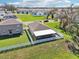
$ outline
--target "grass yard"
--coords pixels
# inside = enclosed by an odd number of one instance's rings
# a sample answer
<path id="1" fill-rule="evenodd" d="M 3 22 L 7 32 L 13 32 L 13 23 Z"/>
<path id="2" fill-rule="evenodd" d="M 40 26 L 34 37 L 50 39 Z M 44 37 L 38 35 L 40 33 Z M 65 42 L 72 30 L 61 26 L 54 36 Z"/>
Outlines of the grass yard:
<path id="1" fill-rule="evenodd" d="M 0 48 L 9 46 L 17 44 L 26 43 L 30 42 L 29 41 L 27 36 L 25 32 L 22 34 L 22 35 L 10 38 L 11 37 L 0 37 Z"/>
<path id="2" fill-rule="evenodd" d="M 64 34 L 64 39 L 67 40 L 71 40 L 72 38 L 72 36 L 68 33 L 64 32 L 63 30 L 59 29 L 59 23 L 57 22 L 48 22 L 50 23 L 46 23 L 44 24 L 56 31 L 62 34 L 63 36 Z"/>
<path id="3" fill-rule="evenodd" d="M 64 40 L 57 40 L 59 41 L 50 42 L 38 45 L 30 47 L 17 50 L 12 51 L 5 53 L 0 54 L 0 59 L 79 59 L 79 58 L 74 55 L 73 53 L 69 52 L 69 51 L 66 47 L 66 46 L 63 41 Z"/>
<path id="4" fill-rule="evenodd" d="M 46 18 L 43 16 L 33 16 L 29 14 L 30 15 L 24 14 L 16 14 L 17 17 L 22 21 L 35 21 L 40 20 L 44 20 Z"/>

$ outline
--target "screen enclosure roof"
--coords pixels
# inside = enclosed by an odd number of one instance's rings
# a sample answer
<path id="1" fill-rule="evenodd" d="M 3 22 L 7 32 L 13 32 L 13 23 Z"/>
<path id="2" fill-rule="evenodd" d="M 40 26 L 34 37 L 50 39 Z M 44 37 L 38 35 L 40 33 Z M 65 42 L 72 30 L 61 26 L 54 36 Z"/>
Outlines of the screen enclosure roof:
<path id="1" fill-rule="evenodd" d="M 46 35 L 55 34 L 56 32 L 51 29 L 49 29 L 45 30 L 35 31 L 34 34 L 36 36 L 42 36 Z"/>

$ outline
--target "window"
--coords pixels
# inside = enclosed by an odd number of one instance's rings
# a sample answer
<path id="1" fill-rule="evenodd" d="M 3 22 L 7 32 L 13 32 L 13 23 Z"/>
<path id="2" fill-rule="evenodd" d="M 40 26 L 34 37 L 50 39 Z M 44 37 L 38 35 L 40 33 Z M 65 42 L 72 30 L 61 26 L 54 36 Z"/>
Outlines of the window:
<path id="1" fill-rule="evenodd" d="M 12 34 L 12 30 L 9 30 L 9 34 Z"/>
<path id="2" fill-rule="evenodd" d="M 21 25 L 17 25 L 18 29 L 20 26 Z"/>

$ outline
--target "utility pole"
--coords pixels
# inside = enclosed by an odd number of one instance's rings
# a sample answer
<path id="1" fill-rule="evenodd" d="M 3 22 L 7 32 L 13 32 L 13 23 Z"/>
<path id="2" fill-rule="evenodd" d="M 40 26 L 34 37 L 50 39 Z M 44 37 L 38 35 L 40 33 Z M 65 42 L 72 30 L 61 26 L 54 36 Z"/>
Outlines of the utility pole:
<path id="1" fill-rule="evenodd" d="M 72 22 L 73 12 L 73 5 L 75 4 L 71 4 L 70 9 L 71 7 L 71 20 Z"/>
<path id="2" fill-rule="evenodd" d="M 73 5 L 75 4 L 71 4 L 71 11 L 72 13 Z"/>

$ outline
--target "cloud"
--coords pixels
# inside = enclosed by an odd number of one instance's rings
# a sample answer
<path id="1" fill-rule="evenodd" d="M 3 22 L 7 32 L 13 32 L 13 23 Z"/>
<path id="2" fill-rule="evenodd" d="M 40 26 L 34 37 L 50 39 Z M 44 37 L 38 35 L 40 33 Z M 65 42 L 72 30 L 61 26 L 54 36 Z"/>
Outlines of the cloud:
<path id="1" fill-rule="evenodd" d="M 71 1 L 67 0 L 44 0 L 42 1 L 49 2 L 60 2 L 58 1 L 69 3 Z"/>
<path id="2" fill-rule="evenodd" d="M 23 6 L 30 7 L 28 6 L 33 7 L 50 7 L 61 6 L 65 6 L 71 3 L 71 1 L 69 0 L 21 0 L 20 2 L 10 3 L 8 4 L 12 4 L 16 6 Z"/>
<path id="3" fill-rule="evenodd" d="M 39 2 L 39 6 L 43 6 L 54 7 L 59 5 L 57 4 L 61 4 L 61 6 L 65 5 L 65 6 L 70 4 L 72 2 L 68 0 L 43 0 L 43 2 L 42 0 L 40 4 Z"/>
<path id="4" fill-rule="evenodd" d="M 20 3 L 21 2 L 17 2 L 13 3 L 9 3 L 7 4 L 19 5 Z"/>

